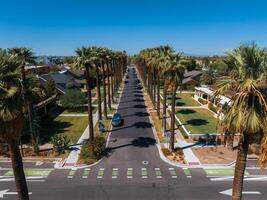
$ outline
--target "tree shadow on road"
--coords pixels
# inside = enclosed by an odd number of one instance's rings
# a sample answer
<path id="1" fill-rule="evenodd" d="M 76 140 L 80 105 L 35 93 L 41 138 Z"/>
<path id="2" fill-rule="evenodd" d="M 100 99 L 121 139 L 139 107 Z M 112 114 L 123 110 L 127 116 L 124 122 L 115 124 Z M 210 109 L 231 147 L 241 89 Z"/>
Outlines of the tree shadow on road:
<path id="1" fill-rule="evenodd" d="M 130 142 L 130 143 L 122 145 L 112 147 L 108 147 L 106 150 L 107 154 L 105 155 L 108 157 L 117 149 L 123 148 L 129 146 L 137 147 L 142 148 L 147 148 L 151 146 L 154 146 L 156 144 L 156 140 L 154 138 L 148 137 L 139 137 L 135 139 Z"/>

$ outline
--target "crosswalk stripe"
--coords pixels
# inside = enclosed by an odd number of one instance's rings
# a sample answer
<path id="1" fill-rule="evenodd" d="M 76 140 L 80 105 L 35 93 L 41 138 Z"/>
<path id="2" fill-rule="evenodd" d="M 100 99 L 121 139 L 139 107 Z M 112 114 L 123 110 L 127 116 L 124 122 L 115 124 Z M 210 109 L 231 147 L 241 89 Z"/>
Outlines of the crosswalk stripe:
<path id="1" fill-rule="evenodd" d="M 192 177 L 191 174 L 190 170 L 187 168 L 183 168 L 184 174 L 188 177 L 186 178 L 191 178 Z"/>
<path id="2" fill-rule="evenodd" d="M 112 173 L 112 178 L 117 178 L 118 176 L 118 168 L 113 168 Z"/>
<path id="3" fill-rule="evenodd" d="M 147 169 L 146 168 L 142 168 L 141 171 L 142 178 L 147 178 L 148 176 Z"/>
<path id="4" fill-rule="evenodd" d="M 155 168 L 156 177 L 158 178 L 162 178 L 162 174 L 161 173 L 160 168 Z"/>
<path id="5" fill-rule="evenodd" d="M 104 168 L 100 168 L 98 172 L 97 178 L 103 178 L 104 172 Z"/>
<path id="6" fill-rule="evenodd" d="M 76 172 L 76 170 L 70 170 L 69 175 L 68 173 L 68 178 L 71 179 L 73 178 Z"/>
<path id="7" fill-rule="evenodd" d="M 177 175 L 175 170 L 173 169 L 175 168 L 169 168 L 169 171 L 172 178 L 177 178 Z"/>
<path id="8" fill-rule="evenodd" d="M 88 177 L 90 173 L 90 167 L 89 169 L 87 168 L 85 169 L 84 169 L 83 173 L 82 178 L 88 178 Z"/>
<path id="9" fill-rule="evenodd" d="M 127 171 L 127 178 L 133 178 L 133 169 L 132 168 L 128 168 Z"/>

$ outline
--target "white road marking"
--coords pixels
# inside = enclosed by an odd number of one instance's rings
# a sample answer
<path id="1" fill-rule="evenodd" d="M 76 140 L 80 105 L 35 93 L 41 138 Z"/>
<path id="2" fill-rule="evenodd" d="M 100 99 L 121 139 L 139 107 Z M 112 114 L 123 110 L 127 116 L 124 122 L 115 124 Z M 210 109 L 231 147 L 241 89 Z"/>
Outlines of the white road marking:
<path id="1" fill-rule="evenodd" d="M 232 195 L 232 189 L 230 189 L 226 190 L 218 193 L 230 196 Z M 262 193 L 258 191 L 243 191 L 242 194 L 258 194 L 258 195 Z"/>
<path id="2" fill-rule="evenodd" d="M 1 190 L 0 193 L 0 198 L 4 198 L 4 195 L 17 195 L 17 192 L 9 192 L 8 193 L 9 189 L 4 189 L 6 190 Z M 30 195 L 33 193 L 31 192 L 27 193 Z"/>

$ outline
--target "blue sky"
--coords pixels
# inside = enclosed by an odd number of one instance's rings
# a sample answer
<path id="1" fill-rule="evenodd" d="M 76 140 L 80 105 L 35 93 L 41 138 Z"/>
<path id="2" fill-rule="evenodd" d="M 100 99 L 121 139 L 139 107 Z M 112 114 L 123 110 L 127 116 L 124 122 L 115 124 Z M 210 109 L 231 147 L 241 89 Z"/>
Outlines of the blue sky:
<path id="1" fill-rule="evenodd" d="M 267 0 L 153 0 L 75 0 L 0 0 L 1 9 L 0 16 L 0 47 L 5 48 L 17 46 L 25 46 L 30 47 L 35 51 L 37 55 L 73 55 L 74 49 L 83 45 L 96 45 L 108 47 L 117 50 L 125 50 L 131 54 L 136 53 L 143 48 L 152 47 L 163 44 L 168 44 L 172 46 L 177 50 L 189 54 L 207 55 L 220 54 L 237 46 L 242 42 L 256 41 L 261 46 L 267 46 Z"/>

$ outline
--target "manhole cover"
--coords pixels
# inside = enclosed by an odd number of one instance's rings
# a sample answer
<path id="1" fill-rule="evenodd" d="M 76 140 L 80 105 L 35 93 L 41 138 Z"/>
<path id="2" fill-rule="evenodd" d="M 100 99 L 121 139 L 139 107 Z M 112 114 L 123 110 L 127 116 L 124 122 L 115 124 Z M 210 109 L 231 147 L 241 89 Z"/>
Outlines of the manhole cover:
<path id="1" fill-rule="evenodd" d="M 146 165 L 150 162 L 147 161 L 142 161 L 142 164 Z"/>

